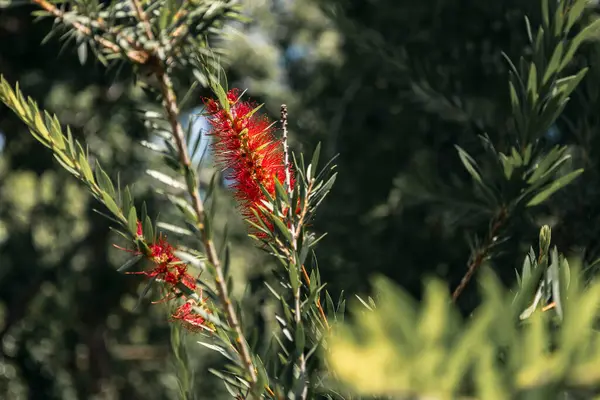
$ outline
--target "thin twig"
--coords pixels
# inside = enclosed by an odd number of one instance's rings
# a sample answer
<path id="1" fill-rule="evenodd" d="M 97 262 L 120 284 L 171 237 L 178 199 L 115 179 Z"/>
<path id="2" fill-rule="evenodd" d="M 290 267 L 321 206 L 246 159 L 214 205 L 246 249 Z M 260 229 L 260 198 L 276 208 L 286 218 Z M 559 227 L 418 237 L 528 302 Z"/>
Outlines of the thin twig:
<path id="1" fill-rule="evenodd" d="M 484 245 L 477 250 L 468 266 L 467 271 L 461 280 L 461 281 L 452 294 L 452 301 L 455 302 L 465 289 L 468 284 L 487 256 L 496 239 L 498 232 L 505 222 L 508 216 L 507 210 L 503 207 L 495 218 L 493 219 L 491 228 L 486 241 Z"/>
<path id="2" fill-rule="evenodd" d="M 291 198 L 292 193 L 290 168 L 289 157 L 288 132 L 288 112 L 286 104 L 282 104 L 281 107 L 282 136 L 283 136 L 284 160 L 286 187 Z M 290 206 L 290 215 L 293 210 Z"/>
<path id="3" fill-rule="evenodd" d="M 149 40 L 154 40 L 154 36 L 152 32 L 151 25 L 139 0 L 131 0 L 133 7 L 136 11 L 136 13 L 140 22 L 144 25 L 145 32 Z"/>
<path id="4" fill-rule="evenodd" d="M 307 204 L 305 203 L 298 220 L 297 224 L 294 223 L 292 216 L 296 205 L 291 204 L 288 208 L 288 212 L 290 224 L 289 228 L 292 237 L 291 244 L 292 250 L 291 255 L 288 251 L 288 257 L 290 262 L 290 267 L 299 268 L 298 249 L 297 245 L 303 222 L 306 214 Z M 291 200 L 293 189 L 291 185 L 291 175 L 289 159 L 288 132 L 288 113 L 286 104 L 281 104 L 281 116 L 283 136 L 285 178 L 286 189 Z M 306 359 L 304 349 L 302 349 L 299 358 L 299 370 L 301 379 L 303 379 L 303 386 L 300 398 L 304 400 L 308 394 L 308 387 L 306 379 Z M 301 284 L 293 292 L 295 312 L 294 316 L 296 327 L 302 327 L 301 302 Z"/>

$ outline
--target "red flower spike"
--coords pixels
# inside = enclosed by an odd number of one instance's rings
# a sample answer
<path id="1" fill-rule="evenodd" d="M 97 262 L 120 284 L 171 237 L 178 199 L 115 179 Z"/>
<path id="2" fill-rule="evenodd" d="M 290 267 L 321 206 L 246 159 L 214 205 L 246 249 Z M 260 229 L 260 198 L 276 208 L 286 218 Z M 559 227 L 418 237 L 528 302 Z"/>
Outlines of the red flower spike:
<path id="1" fill-rule="evenodd" d="M 145 275 L 149 278 L 155 278 L 165 282 L 173 286 L 182 283 L 192 290 L 196 290 L 196 281 L 191 275 L 187 273 L 187 265 L 182 262 L 179 258 L 174 255 L 174 248 L 167 242 L 166 237 L 160 235 L 158 242 L 149 245 L 150 253 L 145 255 L 151 262 L 155 264 L 154 268 L 148 271 L 132 272 L 128 272 L 128 274 L 140 274 Z M 137 227 L 137 235 L 143 238 L 142 225 L 138 220 Z M 123 250 L 132 252 L 136 254 L 143 254 L 139 251 L 132 251 L 124 249 Z M 115 246 L 120 249 L 122 248 Z"/>
<path id="2" fill-rule="evenodd" d="M 227 99 L 231 106 L 229 112 L 223 109 L 220 104 L 211 99 L 205 101 L 206 109 L 209 113 L 208 120 L 211 126 L 209 134 L 216 139 L 212 146 L 217 162 L 226 172 L 224 177 L 234 181 L 234 194 L 241 207 L 243 216 L 256 223 L 257 219 L 252 210 L 256 211 L 260 214 L 259 207 L 266 198 L 261 189 L 262 185 L 274 198 L 275 194 L 275 179 L 282 183 L 286 181 L 286 170 L 284 160 L 284 151 L 282 139 L 275 139 L 273 125 L 267 117 L 257 113 L 255 104 L 248 102 L 240 101 L 239 89 L 232 89 L 227 94 Z M 294 176 L 290 167 L 290 178 Z M 294 183 L 293 178 L 290 184 L 293 189 Z M 264 223 L 267 223 L 266 218 L 262 218 Z"/>

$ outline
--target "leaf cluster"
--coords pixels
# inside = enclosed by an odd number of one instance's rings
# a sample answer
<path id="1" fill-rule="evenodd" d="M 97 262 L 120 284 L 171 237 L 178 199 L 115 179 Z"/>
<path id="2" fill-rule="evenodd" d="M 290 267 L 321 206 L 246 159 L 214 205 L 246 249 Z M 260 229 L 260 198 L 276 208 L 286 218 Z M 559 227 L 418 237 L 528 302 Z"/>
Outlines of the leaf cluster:
<path id="1" fill-rule="evenodd" d="M 402 399 L 417 398 L 454 399 L 458 398 L 503 399 L 547 399 L 558 398 L 575 389 L 593 390 L 600 381 L 600 336 L 597 330 L 598 310 L 600 303 L 600 285 L 596 282 L 584 287 L 579 270 L 575 269 L 571 272 L 565 259 L 554 249 L 548 266 L 548 253 L 527 255 L 520 285 L 513 291 L 506 290 L 488 269 L 481 279 L 482 304 L 465 320 L 451 303 L 446 287 L 441 281 L 433 280 L 426 284 L 425 297 L 421 305 L 387 280 L 380 278 L 374 282 L 378 295 L 376 308 L 368 310 L 357 302 L 352 309 L 353 321 L 334 328 L 328 357 L 331 366 L 345 387 L 358 394 L 385 396 Z M 562 292 L 552 290 L 552 299 L 561 305 L 548 309 L 537 300 L 523 313 L 524 304 L 530 300 L 538 284 L 548 285 L 561 286 Z"/>

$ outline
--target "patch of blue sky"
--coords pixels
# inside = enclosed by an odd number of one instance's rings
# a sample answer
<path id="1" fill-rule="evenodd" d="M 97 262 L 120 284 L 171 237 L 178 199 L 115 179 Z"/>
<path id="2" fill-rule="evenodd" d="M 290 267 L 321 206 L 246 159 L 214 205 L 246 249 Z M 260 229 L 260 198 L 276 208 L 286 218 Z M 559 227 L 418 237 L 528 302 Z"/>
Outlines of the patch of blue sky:
<path id="1" fill-rule="evenodd" d="M 192 162 L 197 163 L 210 161 L 209 147 L 210 139 L 206 134 L 208 127 L 208 123 L 202 115 L 203 110 L 203 106 L 199 106 L 181 114 L 179 122 L 181 123 L 185 130 L 190 130 L 191 132 L 188 151 L 191 153 L 195 150 L 191 147 L 195 145 L 198 140 L 200 141 L 198 147 L 193 155 Z"/>
<path id="2" fill-rule="evenodd" d="M 206 134 L 209 128 L 208 122 L 205 117 L 202 116 L 203 106 L 199 106 L 183 113 L 180 117 L 180 122 L 185 129 L 190 129 L 191 131 L 190 140 L 188 144 L 191 147 L 188 149 L 191 154 L 196 143 L 199 139 L 198 147 L 192 157 L 192 162 L 196 164 L 201 163 L 204 165 L 210 165 L 212 162 L 212 157 L 209 146 L 211 138 Z M 223 184 L 227 187 L 231 187 L 236 181 L 228 179 L 223 179 Z"/>
<path id="3" fill-rule="evenodd" d="M 309 49 L 306 45 L 296 44 L 292 44 L 286 49 L 285 54 L 286 59 L 293 62 L 301 60 L 307 57 L 309 53 Z"/>

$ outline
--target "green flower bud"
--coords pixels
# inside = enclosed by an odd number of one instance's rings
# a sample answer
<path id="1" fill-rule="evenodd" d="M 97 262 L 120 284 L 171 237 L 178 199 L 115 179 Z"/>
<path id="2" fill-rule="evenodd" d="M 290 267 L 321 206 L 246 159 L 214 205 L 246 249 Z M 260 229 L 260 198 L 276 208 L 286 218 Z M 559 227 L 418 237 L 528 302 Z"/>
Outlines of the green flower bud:
<path id="1" fill-rule="evenodd" d="M 548 253 L 551 241 L 551 228 L 547 225 L 545 225 L 540 229 L 539 242 L 540 255 L 545 255 Z"/>

